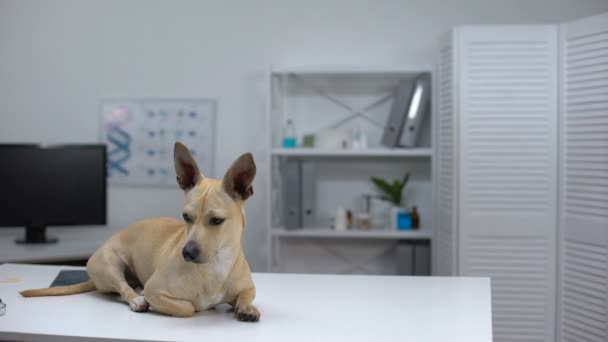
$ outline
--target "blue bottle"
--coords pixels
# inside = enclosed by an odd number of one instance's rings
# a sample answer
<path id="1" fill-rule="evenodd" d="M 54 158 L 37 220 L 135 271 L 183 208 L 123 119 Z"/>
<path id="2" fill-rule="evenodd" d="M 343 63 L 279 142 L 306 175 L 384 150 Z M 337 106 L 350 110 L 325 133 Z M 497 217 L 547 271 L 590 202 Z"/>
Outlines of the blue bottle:
<path id="1" fill-rule="evenodd" d="M 291 119 L 288 119 L 284 128 L 283 133 L 283 139 L 282 144 L 283 148 L 293 148 L 297 147 L 297 141 L 295 127 Z"/>

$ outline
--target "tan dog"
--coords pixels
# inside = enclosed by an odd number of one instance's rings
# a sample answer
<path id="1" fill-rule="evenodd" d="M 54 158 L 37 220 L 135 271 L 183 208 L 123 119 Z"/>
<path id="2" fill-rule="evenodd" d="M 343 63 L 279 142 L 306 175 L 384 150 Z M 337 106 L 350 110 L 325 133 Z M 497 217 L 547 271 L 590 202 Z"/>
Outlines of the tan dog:
<path id="1" fill-rule="evenodd" d="M 184 222 L 171 218 L 157 218 L 140 221 L 129 226 L 109 239 L 87 262 L 87 271 L 91 280 L 80 284 L 20 292 L 25 297 L 75 294 L 94 290 L 119 293 L 134 312 L 146 312 L 150 304 L 158 312 L 174 316 L 191 316 L 196 311 L 202 311 L 223 303 L 231 304 L 235 310 L 236 317 L 242 321 L 258 321 L 261 313 L 252 305 L 255 295 L 255 288 L 251 278 L 250 269 L 242 250 L 243 229 L 245 224 L 244 201 L 253 194 L 252 182 L 255 176 L 256 168 L 252 155 L 248 153 L 241 156 L 230 167 L 222 180 L 207 178 L 200 173 L 197 165 L 186 147 L 177 141 L 174 150 L 174 160 L 178 185 L 185 191 L 186 197 L 183 212 Z M 143 287 L 143 296 L 135 292 L 138 287 Z"/>

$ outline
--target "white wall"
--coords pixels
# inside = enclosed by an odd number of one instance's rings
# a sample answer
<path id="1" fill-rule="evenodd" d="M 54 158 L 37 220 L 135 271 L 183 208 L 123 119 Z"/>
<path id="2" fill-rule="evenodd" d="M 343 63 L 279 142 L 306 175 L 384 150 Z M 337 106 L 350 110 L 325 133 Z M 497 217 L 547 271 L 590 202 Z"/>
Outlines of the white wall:
<path id="1" fill-rule="evenodd" d="M 247 206 L 248 220 L 246 251 L 254 270 L 262 270 L 264 263 L 265 192 L 264 117 L 264 72 L 270 64 L 394 64 L 430 62 L 438 36 L 454 25 L 481 24 L 553 23 L 608 11 L 608 2 L 604 0 L 500 0 L 321 1 L 45 1 L 0 0 L 0 142 L 96 142 L 99 137 L 98 103 L 100 98 L 115 97 L 218 97 L 219 113 L 216 170 L 208 170 L 202 165 L 204 172 L 220 176 L 232 160 L 246 150 L 252 151 L 259 164 L 255 195 Z M 111 188 L 109 200 L 110 227 L 118 228 L 140 218 L 161 215 L 177 216 L 181 213 L 182 193 L 176 189 Z"/>

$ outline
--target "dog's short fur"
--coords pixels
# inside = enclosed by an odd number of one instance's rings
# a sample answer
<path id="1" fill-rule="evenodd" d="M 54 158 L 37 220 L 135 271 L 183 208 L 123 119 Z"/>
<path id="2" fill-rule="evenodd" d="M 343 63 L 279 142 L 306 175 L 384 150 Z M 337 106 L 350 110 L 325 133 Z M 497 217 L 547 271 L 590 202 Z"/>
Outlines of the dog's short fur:
<path id="1" fill-rule="evenodd" d="M 133 311 L 139 312 L 147 311 L 150 305 L 159 312 L 174 316 L 191 316 L 194 312 L 209 309 L 220 303 L 227 303 L 233 305 L 237 319 L 244 321 L 258 321 L 261 313 L 252 305 L 255 295 L 255 289 L 248 264 L 242 251 L 242 239 L 245 222 L 244 203 L 253 193 L 252 182 L 255 176 L 256 168 L 252 155 L 248 153 L 241 156 L 230 167 L 222 180 L 203 177 L 187 148 L 179 142 L 174 147 L 174 158 L 178 184 L 185 192 L 185 203 L 183 209 L 184 221 L 171 218 L 155 218 L 134 223 L 112 237 L 94 253 L 87 263 L 87 272 L 92 280 L 79 284 L 20 292 L 24 297 L 74 294 L 94 290 L 119 293 Z M 143 287 L 143 293 L 136 292 Z"/>

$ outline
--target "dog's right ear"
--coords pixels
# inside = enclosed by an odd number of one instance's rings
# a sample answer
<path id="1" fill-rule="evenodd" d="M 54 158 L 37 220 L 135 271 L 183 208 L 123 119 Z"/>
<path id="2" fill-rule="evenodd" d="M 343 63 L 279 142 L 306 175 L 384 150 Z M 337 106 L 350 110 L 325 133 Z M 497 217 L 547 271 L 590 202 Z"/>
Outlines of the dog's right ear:
<path id="1" fill-rule="evenodd" d="M 176 142 L 174 148 L 174 162 L 177 182 L 182 190 L 187 191 L 194 187 L 200 178 L 202 177 L 195 161 L 187 147 L 180 142 Z"/>

